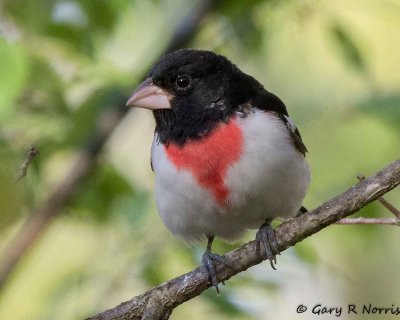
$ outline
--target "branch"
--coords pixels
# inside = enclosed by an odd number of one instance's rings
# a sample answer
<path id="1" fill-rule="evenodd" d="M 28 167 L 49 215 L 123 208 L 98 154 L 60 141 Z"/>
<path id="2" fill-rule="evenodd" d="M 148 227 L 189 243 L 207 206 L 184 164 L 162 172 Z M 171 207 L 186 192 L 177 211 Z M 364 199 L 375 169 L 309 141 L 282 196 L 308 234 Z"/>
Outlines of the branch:
<path id="1" fill-rule="evenodd" d="M 368 218 L 361 217 L 357 218 L 346 218 L 336 222 L 336 224 L 348 225 L 371 224 L 391 225 L 395 225 L 400 226 L 400 219 L 396 218 Z"/>
<path id="2" fill-rule="evenodd" d="M 68 202 L 74 197 L 76 190 L 85 180 L 95 168 L 97 159 L 105 143 L 127 112 L 128 108 L 120 109 L 114 106 L 115 113 L 111 115 L 108 110 L 108 124 L 106 128 L 99 128 L 88 140 L 85 146 L 77 152 L 76 159 L 68 171 L 60 182 L 43 202 L 30 216 L 21 227 L 10 244 L 5 250 L 5 254 L 0 260 L 0 289 L 5 284 L 15 267 L 21 259 L 29 250 L 39 238 L 41 234 L 45 231 L 50 222 L 58 215 Z M 198 31 L 201 22 L 212 9 L 215 2 L 211 0 L 198 1 L 198 3 L 190 14 L 178 25 L 165 51 L 165 53 L 179 49 L 186 46 Z M 126 96 L 120 96 L 115 98 L 115 104 L 121 106 L 125 106 Z M 21 179 L 26 172 L 29 162 L 22 167 L 22 175 Z M 103 115 L 98 116 L 101 120 Z"/>
<path id="3" fill-rule="evenodd" d="M 275 231 L 279 246 L 282 251 L 326 227 L 356 212 L 366 205 L 400 184 L 400 160 L 397 160 L 384 168 L 373 176 L 361 181 L 343 193 L 314 209 L 278 226 Z M 192 271 L 166 282 L 109 310 L 87 319 L 94 320 L 158 319 L 163 320 L 168 319 L 175 307 L 198 295 L 211 286 L 208 280 L 208 275 L 201 266 Z M 256 254 L 254 240 L 230 252 L 225 255 L 227 264 L 234 267 L 234 270 L 220 263 L 217 267 L 220 282 L 227 280 L 238 273 L 246 270 L 250 267 L 260 263 L 263 259 Z"/>
<path id="4" fill-rule="evenodd" d="M 388 210 L 392 213 L 398 218 L 400 219 L 400 210 L 399 210 L 389 202 L 383 197 L 379 197 L 377 200 Z M 361 175 L 360 175 L 356 177 L 361 181 L 365 179 L 365 176 Z"/>
<path id="5" fill-rule="evenodd" d="M 37 154 L 38 156 L 39 151 L 36 147 L 32 146 L 30 146 L 28 150 L 26 158 L 22 165 L 20 169 L 20 171 L 16 179 L 17 184 L 22 178 L 23 178 L 27 175 L 27 171 L 29 166 Z"/>

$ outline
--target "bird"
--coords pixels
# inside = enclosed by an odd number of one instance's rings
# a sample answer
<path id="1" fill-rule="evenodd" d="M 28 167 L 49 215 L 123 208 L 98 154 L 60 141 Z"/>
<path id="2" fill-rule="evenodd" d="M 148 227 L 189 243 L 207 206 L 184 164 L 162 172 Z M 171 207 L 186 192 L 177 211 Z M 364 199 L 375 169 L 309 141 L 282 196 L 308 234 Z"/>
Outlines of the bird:
<path id="1" fill-rule="evenodd" d="M 150 69 L 146 78 L 134 91 L 128 100 L 126 105 L 152 110 L 155 120 L 155 130 L 151 150 L 151 166 L 155 176 L 155 197 L 158 211 L 166 227 L 177 237 L 190 244 L 207 240 L 207 246 L 202 258 L 202 263 L 211 283 L 219 294 L 216 264 L 222 263 L 232 268 L 221 255 L 212 253 L 212 244 L 215 236 L 227 241 L 236 241 L 249 229 L 257 229 L 255 247 L 257 253 L 269 261 L 275 270 L 276 255 L 281 253 L 270 221 L 278 217 L 287 218 L 295 216 L 304 209 L 302 203 L 310 183 L 310 169 L 305 157 L 307 150 L 297 127 L 289 116 L 285 105 L 280 98 L 265 89 L 263 85 L 253 77 L 243 72 L 227 58 L 211 51 L 196 49 L 181 49 L 162 56 Z"/>

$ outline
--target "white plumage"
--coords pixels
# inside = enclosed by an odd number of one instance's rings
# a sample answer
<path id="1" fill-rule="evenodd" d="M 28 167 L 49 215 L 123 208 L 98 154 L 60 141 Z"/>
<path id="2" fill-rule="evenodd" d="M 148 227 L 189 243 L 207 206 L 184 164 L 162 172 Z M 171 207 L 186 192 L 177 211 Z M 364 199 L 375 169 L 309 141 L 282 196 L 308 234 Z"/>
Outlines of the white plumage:
<path id="1" fill-rule="evenodd" d="M 222 207 L 215 199 L 210 191 L 200 185 L 190 171 L 183 169 L 177 169 L 167 156 L 164 148 L 155 135 L 152 147 L 152 164 L 156 176 L 155 187 L 156 201 L 160 215 L 168 229 L 176 236 L 190 242 L 201 240 L 207 235 L 216 236 L 229 240 L 233 240 L 241 236 L 246 229 L 256 229 L 269 218 L 294 216 L 300 208 L 310 182 L 310 174 L 309 167 L 304 157 L 293 145 L 288 128 L 274 113 L 257 110 L 243 118 L 237 117 L 237 123 L 242 132 L 244 140 L 243 149 L 239 160 L 231 165 L 227 171 L 224 182 L 229 190 L 228 204 Z M 291 120 L 289 126 L 295 126 Z"/>

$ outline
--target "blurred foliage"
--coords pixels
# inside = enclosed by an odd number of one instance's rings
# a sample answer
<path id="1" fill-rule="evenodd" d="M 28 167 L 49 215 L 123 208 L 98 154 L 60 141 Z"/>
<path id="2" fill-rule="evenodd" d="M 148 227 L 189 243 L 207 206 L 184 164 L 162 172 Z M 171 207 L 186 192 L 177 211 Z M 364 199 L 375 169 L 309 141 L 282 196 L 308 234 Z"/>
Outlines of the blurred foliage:
<path id="1" fill-rule="evenodd" d="M 357 71 L 362 72 L 366 72 L 366 65 L 361 53 L 357 46 L 346 30 L 339 24 L 337 24 L 332 27 L 332 33 L 334 37 L 338 44 L 338 49 L 342 52 L 344 60 L 347 60 L 350 67 L 354 67 Z"/>
<path id="2" fill-rule="evenodd" d="M 6 0 L 0 3 L 0 184 L 0 255 L 30 211 L 45 198 L 68 167 L 77 148 L 87 146 L 90 135 L 112 122 L 116 110 L 122 110 L 126 98 L 168 42 L 178 24 L 194 6 L 185 1 L 103 0 Z M 214 50 L 227 56 L 245 71 L 253 75 L 285 101 L 310 151 L 308 158 L 313 172 L 313 182 L 305 202 L 305 207 L 312 208 L 355 183 L 357 174 L 370 175 L 400 155 L 400 74 L 398 64 L 400 53 L 400 1 L 393 0 L 320 1 L 316 0 L 286 1 L 224 1 L 218 1 L 189 46 Z M 149 152 L 154 125 L 150 114 L 138 109 L 128 114 L 112 136 L 98 162 L 98 168 L 79 189 L 76 196 L 52 224 L 32 251 L 25 257 L 0 295 L 0 319 L 79 319 L 113 306 L 161 282 L 185 272 L 199 264 L 203 247 L 189 248 L 168 233 L 157 214 L 152 191 L 153 177 L 149 163 Z M 399 277 L 398 230 L 389 226 L 335 226 L 323 231 L 279 256 L 278 271 L 273 273 L 266 264 L 255 267 L 229 281 L 218 298 L 212 290 L 175 310 L 172 319 L 296 319 L 296 305 L 323 303 L 330 306 L 372 302 L 380 306 L 390 306 L 399 296 L 400 284 L 392 279 Z M 27 177 L 18 184 L 14 182 L 28 145 L 36 145 L 41 152 L 29 169 Z M 390 217 L 383 207 L 375 202 L 360 212 L 359 216 Z M 215 251 L 222 253 L 237 246 L 216 241 Z M 400 208 L 399 191 L 395 190 L 386 197 Z M 243 241 L 254 238 L 253 231 Z"/>

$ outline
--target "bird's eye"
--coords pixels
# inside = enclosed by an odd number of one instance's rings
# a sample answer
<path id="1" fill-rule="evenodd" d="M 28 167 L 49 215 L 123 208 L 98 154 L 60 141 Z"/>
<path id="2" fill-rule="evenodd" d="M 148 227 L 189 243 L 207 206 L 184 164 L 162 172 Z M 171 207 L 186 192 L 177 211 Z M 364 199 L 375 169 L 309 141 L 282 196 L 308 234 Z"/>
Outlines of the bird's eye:
<path id="1" fill-rule="evenodd" d="M 191 80 L 189 76 L 183 75 L 185 76 L 178 76 L 176 79 L 175 83 L 177 88 L 180 89 L 185 89 L 189 87 L 191 83 Z"/>

